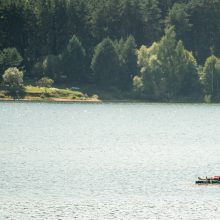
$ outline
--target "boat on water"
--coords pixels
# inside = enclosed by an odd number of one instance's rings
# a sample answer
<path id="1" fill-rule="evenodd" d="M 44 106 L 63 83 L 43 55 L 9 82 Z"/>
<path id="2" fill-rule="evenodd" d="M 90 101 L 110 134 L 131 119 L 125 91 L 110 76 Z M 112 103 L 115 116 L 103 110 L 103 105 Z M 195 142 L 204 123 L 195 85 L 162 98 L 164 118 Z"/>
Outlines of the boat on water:
<path id="1" fill-rule="evenodd" d="M 198 177 L 198 180 L 194 182 L 197 184 L 220 184 L 220 176 L 213 176 L 215 177 L 210 177 L 202 178 Z"/>

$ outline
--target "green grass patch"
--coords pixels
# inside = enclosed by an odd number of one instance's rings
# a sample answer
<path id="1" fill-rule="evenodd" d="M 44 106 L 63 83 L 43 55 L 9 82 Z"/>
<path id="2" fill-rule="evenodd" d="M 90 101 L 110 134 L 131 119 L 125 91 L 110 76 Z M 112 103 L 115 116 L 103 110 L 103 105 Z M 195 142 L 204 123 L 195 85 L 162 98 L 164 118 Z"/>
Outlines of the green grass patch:
<path id="1" fill-rule="evenodd" d="M 45 89 L 43 88 L 31 86 L 26 86 L 25 88 L 25 92 L 31 94 L 37 94 L 37 93 L 41 94 L 45 92 Z"/>
<path id="2" fill-rule="evenodd" d="M 82 92 L 78 91 L 73 91 L 69 89 L 64 89 L 52 88 L 38 87 L 30 86 L 26 86 L 25 88 L 25 92 L 30 96 L 42 96 L 47 97 L 62 98 L 66 98 L 77 99 L 84 97 L 84 94 Z"/>

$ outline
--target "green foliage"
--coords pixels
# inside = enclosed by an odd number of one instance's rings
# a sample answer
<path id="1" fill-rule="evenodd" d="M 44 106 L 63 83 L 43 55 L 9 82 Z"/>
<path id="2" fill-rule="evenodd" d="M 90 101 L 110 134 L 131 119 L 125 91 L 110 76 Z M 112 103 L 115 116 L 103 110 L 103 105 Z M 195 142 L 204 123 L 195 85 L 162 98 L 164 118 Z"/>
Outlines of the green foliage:
<path id="1" fill-rule="evenodd" d="M 60 56 L 56 56 L 52 54 L 40 59 L 39 61 L 34 64 L 31 70 L 31 76 L 37 78 L 44 77 L 42 76 L 47 76 L 55 79 L 59 79 L 59 78 L 62 73 L 62 67 L 61 58 Z"/>
<path id="2" fill-rule="evenodd" d="M 211 95 L 205 95 L 204 98 L 204 102 L 207 103 L 211 103 L 212 102 L 212 98 Z"/>
<path id="3" fill-rule="evenodd" d="M 135 39 L 130 35 L 126 40 L 122 39 L 118 41 L 113 41 L 109 38 L 104 39 L 101 43 L 97 45 L 93 57 L 91 67 L 94 73 L 95 80 L 99 85 L 103 85 L 114 86 L 118 88 L 124 90 L 132 88 L 132 80 L 134 76 L 137 72 L 137 65 L 136 46 Z"/>
<path id="4" fill-rule="evenodd" d="M 88 0 L 84 1 L 80 0 L 41 0 L 37 1 L 15 0 L 3 0 L 0 5 L 0 49 L 11 47 L 15 47 L 21 52 L 26 68 L 31 68 L 34 62 L 40 57 L 44 57 L 50 54 L 57 55 L 63 51 L 70 38 L 75 34 L 80 38 L 87 51 L 93 51 L 95 45 L 107 37 L 114 39 L 126 38 L 132 34 L 139 45 L 145 44 L 149 45 L 158 40 L 163 33 L 164 24 L 174 25 L 177 34 L 177 38 L 182 40 L 188 49 L 192 50 L 198 57 L 200 64 L 210 53 L 210 47 L 215 48 L 216 54 L 220 55 L 220 48 L 218 40 L 220 36 L 219 30 L 220 10 L 220 2 L 216 0 L 209 1 L 205 0 L 107 0 L 102 1 L 98 0 Z"/>
<path id="5" fill-rule="evenodd" d="M 143 95 L 146 94 L 142 91 L 144 91 L 144 87 L 142 78 L 139 76 L 135 76 L 133 79 L 133 84 L 134 92 L 138 98 L 142 98 L 146 97 Z"/>
<path id="6" fill-rule="evenodd" d="M 201 78 L 202 81 L 204 85 L 205 94 L 207 95 L 211 95 L 214 98 L 218 96 L 220 96 L 220 59 L 212 55 L 206 59 L 203 70 L 203 74 Z"/>
<path id="7" fill-rule="evenodd" d="M 48 76 L 52 78 L 58 78 L 60 76 L 62 69 L 61 65 L 61 60 L 59 56 L 52 55 L 48 55 L 48 57 L 47 55 L 43 61 L 42 65 L 43 69 L 43 74 Z"/>
<path id="8" fill-rule="evenodd" d="M 52 86 L 54 82 L 53 80 L 47 77 L 45 77 L 41 78 L 40 80 L 38 80 L 36 84 L 38 84 L 36 85 L 40 87 L 44 87 L 48 88 L 52 87 Z"/>
<path id="9" fill-rule="evenodd" d="M 161 18 L 160 14 L 161 12 L 158 6 L 158 0 L 106 0 L 101 2 L 99 1 L 94 1 L 98 3 L 91 6 L 91 23 L 93 35 L 98 41 L 102 40 L 104 38 L 109 37 L 113 39 L 127 38 L 129 35 L 133 35 L 136 40 L 139 44 L 144 42 L 149 43 L 153 42 L 153 40 L 158 39 L 161 33 L 161 29 L 162 25 L 160 20 Z"/>
<path id="10" fill-rule="evenodd" d="M 175 3 L 172 8 L 171 8 L 165 21 L 168 26 L 174 26 L 177 36 L 178 39 L 181 39 L 187 42 L 187 35 L 191 29 L 192 28 L 192 24 L 190 24 L 190 18 L 189 13 L 187 9 L 187 4 L 181 3 Z"/>
<path id="11" fill-rule="evenodd" d="M 137 44 L 136 46 L 135 40 L 133 36 L 129 36 L 126 40 L 121 39 L 119 42 L 115 41 L 114 44 L 115 47 L 119 58 L 120 66 L 119 71 L 118 69 L 119 74 L 118 83 L 119 88 L 123 89 L 127 89 L 131 88 L 132 84 L 132 80 L 133 78 L 137 73 L 137 61 L 136 50 Z"/>
<path id="12" fill-rule="evenodd" d="M 31 78 L 34 77 L 32 78 L 37 78 L 45 76 L 44 75 L 44 70 L 45 72 L 43 65 L 43 60 L 39 60 L 39 61 L 35 63 L 32 67 L 30 71 L 31 71 Z"/>
<path id="13" fill-rule="evenodd" d="M 94 73 L 95 82 L 99 85 L 106 86 L 112 86 L 116 84 L 118 79 L 118 75 L 120 68 L 120 64 L 118 55 L 113 43 L 110 38 L 105 38 L 100 44 L 99 43 L 95 49 L 91 65 L 91 67 Z"/>
<path id="14" fill-rule="evenodd" d="M 20 54 L 17 50 L 16 48 L 6 48 L 1 51 L 0 52 L 0 72 L 3 73 L 7 68 L 12 67 L 19 67 L 21 64 L 23 60 L 23 59 Z"/>
<path id="15" fill-rule="evenodd" d="M 134 78 L 134 84 L 135 88 L 134 88 L 139 94 L 139 96 L 142 92 L 141 97 L 144 97 L 148 99 L 161 98 L 165 95 L 165 75 L 162 68 L 161 63 L 161 62 L 158 58 L 159 46 L 156 42 L 149 48 L 142 46 L 138 52 L 138 63 L 140 70 L 140 75 L 138 78 Z"/>
<path id="16" fill-rule="evenodd" d="M 94 82 L 98 85 L 115 87 L 120 90 L 129 90 L 132 86 L 132 79 L 136 73 L 140 72 L 134 81 L 135 91 L 150 99 L 167 99 L 200 93 L 201 88 L 198 79 L 198 67 L 197 62 L 202 66 L 205 62 L 206 58 L 213 54 L 220 57 L 220 46 L 219 42 L 220 36 L 220 0 L 101 0 L 41 0 L 37 1 L 31 0 L 3 0 L 0 5 L 0 77 L 8 67 L 17 67 L 25 70 L 25 75 L 28 79 L 32 80 L 46 76 L 62 83 L 83 83 Z M 205 64 L 201 78 L 204 88 L 204 93 L 218 98 L 218 61 L 214 68 L 213 83 L 210 83 L 210 64 Z M 137 57 L 135 53 L 136 47 L 141 47 L 138 52 L 139 71 L 137 67 Z M 111 42 L 107 44 L 102 44 L 108 37 Z M 147 45 L 145 48 L 140 45 Z"/>
<path id="17" fill-rule="evenodd" d="M 84 80 L 85 80 L 86 76 L 85 75 L 85 64 L 86 52 L 78 38 L 74 35 L 69 41 L 69 42 L 63 52 L 59 55 L 55 55 L 51 54 L 46 56 L 37 62 L 33 67 L 31 71 L 32 71 L 32 75 L 38 77 L 47 76 L 56 79 L 57 81 L 61 80 L 61 76 L 64 75 L 67 77 L 68 82 L 74 81 L 75 82 L 80 82 Z"/>
<path id="18" fill-rule="evenodd" d="M 23 72 L 18 70 L 15 66 L 14 68 L 8 68 L 4 73 L 2 77 L 3 77 L 3 82 L 7 91 L 10 92 L 8 93 L 14 97 L 17 97 L 23 93 Z"/>
<path id="19" fill-rule="evenodd" d="M 188 35 L 186 41 L 187 45 L 197 56 L 198 62 L 203 63 L 210 54 L 210 48 L 214 48 L 216 55 L 220 56 L 220 46 L 219 42 L 220 34 L 219 30 L 220 28 L 220 0 L 191 0 L 187 5 L 187 12 L 189 15 L 189 21 L 192 27 L 188 33 L 185 34 Z"/>
<path id="20" fill-rule="evenodd" d="M 85 80 L 85 60 L 86 54 L 85 50 L 82 45 L 82 44 L 75 34 L 70 40 L 66 48 L 62 54 L 61 56 L 62 68 L 63 74 L 67 75 L 69 81 L 70 80 L 73 82 L 79 82 Z"/>
<path id="21" fill-rule="evenodd" d="M 18 87 L 22 85 L 23 81 L 23 72 L 18 70 L 16 67 L 14 68 L 9 68 L 5 71 L 3 75 L 3 79 L 4 83 L 10 86 L 11 87 Z"/>
<path id="22" fill-rule="evenodd" d="M 201 91 L 201 86 L 199 80 L 199 72 L 197 62 L 192 53 L 192 52 L 187 51 L 184 47 L 182 41 L 178 41 L 175 51 L 176 53 L 175 57 L 176 61 L 176 66 L 178 70 L 177 74 L 178 76 L 178 80 L 179 86 L 177 96 L 183 96 L 198 95 Z"/>
<path id="23" fill-rule="evenodd" d="M 173 27 L 171 27 L 166 30 L 165 35 L 158 43 L 155 43 L 149 48 L 142 46 L 138 52 L 138 64 L 140 68 L 140 78 L 134 78 L 134 86 L 138 87 L 134 89 L 138 91 L 142 91 L 144 96 L 149 99 L 174 99 L 178 97 L 185 96 L 191 96 L 197 94 L 199 91 L 199 84 L 198 67 L 195 59 L 191 53 L 185 49 L 181 41 L 177 42 L 175 37 L 175 33 Z M 140 84 L 140 80 L 142 81 Z"/>

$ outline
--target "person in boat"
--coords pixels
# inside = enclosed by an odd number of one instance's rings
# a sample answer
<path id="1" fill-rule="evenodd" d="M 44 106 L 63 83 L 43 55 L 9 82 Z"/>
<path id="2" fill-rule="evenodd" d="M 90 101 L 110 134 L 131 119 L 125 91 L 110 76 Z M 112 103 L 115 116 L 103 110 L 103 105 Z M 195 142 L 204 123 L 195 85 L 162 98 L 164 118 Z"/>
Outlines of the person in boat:
<path id="1" fill-rule="evenodd" d="M 210 180 L 216 180 L 220 181 L 220 176 L 208 177 L 206 175 L 206 178 L 202 178 L 198 177 L 199 180 L 205 180 L 209 181 Z"/>
<path id="2" fill-rule="evenodd" d="M 214 177 L 207 177 L 206 175 L 206 178 L 202 178 L 198 177 L 199 180 L 216 180 L 216 178 Z M 219 179 L 220 181 L 220 176 Z"/>
<path id="3" fill-rule="evenodd" d="M 220 176 L 213 176 L 215 177 L 210 177 L 202 178 L 198 177 L 199 181 L 196 181 L 197 184 L 218 184 L 216 183 L 220 184 Z"/>

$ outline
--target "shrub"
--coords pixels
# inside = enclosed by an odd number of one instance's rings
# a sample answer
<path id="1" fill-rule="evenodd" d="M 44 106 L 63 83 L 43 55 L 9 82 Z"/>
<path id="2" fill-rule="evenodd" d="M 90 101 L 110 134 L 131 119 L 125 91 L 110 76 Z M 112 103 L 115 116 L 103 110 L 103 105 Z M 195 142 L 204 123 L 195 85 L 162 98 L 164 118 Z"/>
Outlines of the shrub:
<path id="1" fill-rule="evenodd" d="M 41 78 L 40 80 L 38 80 L 36 84 L 38 85 L 36 86 L 49 88 L 53 85 L 54 81 L 53 80 L 47 77 L 45 77 Z"/>
<path id="2" fill-rule="evenodd" d="M 11 96 L 15 98 L 15 97 L 19 98 L 18 97 L 24 94 L 23 79 L 23 72 L 18 70 L 15 66 L 14 68 L 9 68 L 4 72 L 3 77 L 3 82 L 6 89 Z"/>

